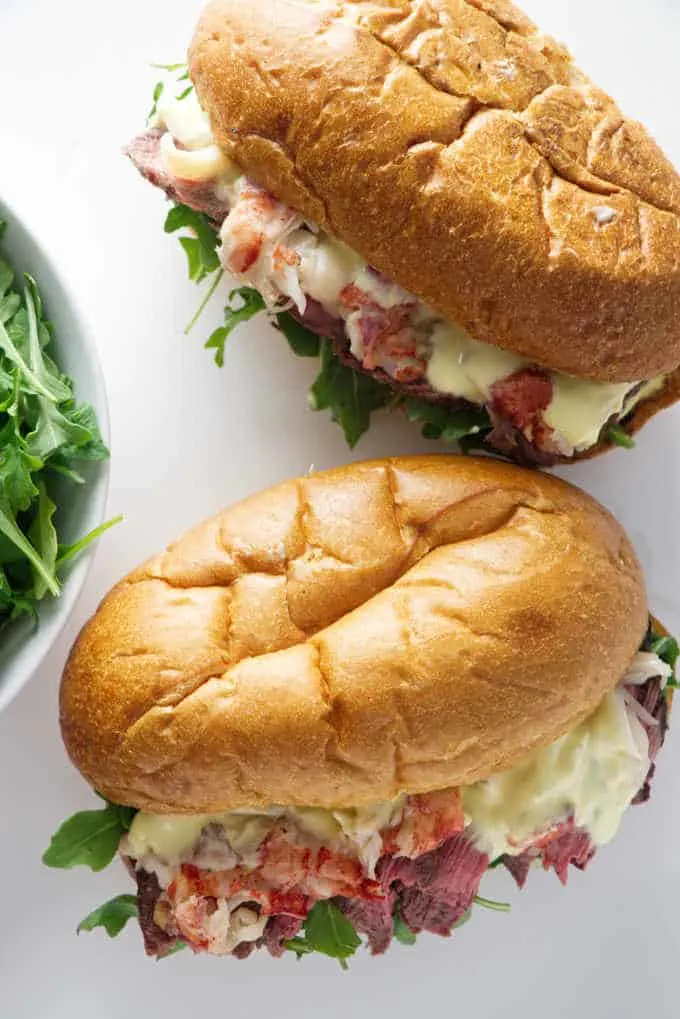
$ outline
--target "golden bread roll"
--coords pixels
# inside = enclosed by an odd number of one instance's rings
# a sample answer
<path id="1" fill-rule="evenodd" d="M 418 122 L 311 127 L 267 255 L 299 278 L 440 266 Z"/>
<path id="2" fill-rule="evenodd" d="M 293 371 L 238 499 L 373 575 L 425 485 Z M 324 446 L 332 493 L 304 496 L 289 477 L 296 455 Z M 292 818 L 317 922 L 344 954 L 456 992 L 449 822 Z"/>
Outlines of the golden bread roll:
<path id="1" fill-rule="evenodd" d="M 347 243 L 378 269 L 476 337 L 561 372 L 600 381 L 632 382 L 675 370 L 680 360 L 680 178 L 643 126 L 627 119 L 612 100 L 577 69 L 565 49 L 544 35 L 512 4 L 495 0 L 381 0 L 213 0 L 202 16 L 190 51 L 190 73 L 219 145 L 251 177 L 304 216 Z"/>
<path id="2" fill-rule="evenodd" d="M 204 813 L 277 804 L 332 807 L 373 803 L 399 795 L 469 784 L 494 774 L 576 727 L 616 687 L 639 647 L 647 625 L 647 601 L 639 564 L 621 526 L 589 496 L 557 479 L 492 461 L 451 457 L 416 457 L 356 464 L 281 484 L 224 511 L 139 568 L 113 589 L 77 641 L 66 668 L 61 689 L 61 728 L 71 759 L 93 786 L 113 801 L 160 813 Z"/>

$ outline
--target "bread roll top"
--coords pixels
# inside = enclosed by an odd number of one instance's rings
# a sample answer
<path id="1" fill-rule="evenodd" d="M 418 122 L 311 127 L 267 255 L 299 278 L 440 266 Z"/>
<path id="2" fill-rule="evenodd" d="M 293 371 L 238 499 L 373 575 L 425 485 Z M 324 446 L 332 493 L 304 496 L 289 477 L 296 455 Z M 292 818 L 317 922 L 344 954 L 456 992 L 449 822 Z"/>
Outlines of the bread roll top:
<path id="1" fill-rule="evenodd" d="M 190 52 L 190 73 L 219 143 L 248 175 L 314 222 L 355 248 L 368 262 L 482 341 L 493 343 L 556 370 L 607 382 L 639 381 L 673 370 L 680 362 L 680 178 L 643 126 L 626 119 L 612 100 L 577 70 L 566 50 L 539 32 L 514 5 L 498 0 L 380 0 L 213 0 L 200 20 Z"/>
<path id="2" fill-rule="evenodd" d="M 112 800 L 159 813 L 200 813 L 273 805 L 339 807 L 373 803 L 400 795 L 467 784 L 494 774 L 575 727 L 616 686 L 638 648 L 647 626 L 647 602 L 639 564 L 619 524 L 590 497 L 557 479 L 490 461 L 447 457 L 420 457 L 362 463 L 291 481 L 254 496 L 207 521 L 116 586 L 76 641 L 60 688 L 62 732 L 70 757 L 90 783 Z"/>

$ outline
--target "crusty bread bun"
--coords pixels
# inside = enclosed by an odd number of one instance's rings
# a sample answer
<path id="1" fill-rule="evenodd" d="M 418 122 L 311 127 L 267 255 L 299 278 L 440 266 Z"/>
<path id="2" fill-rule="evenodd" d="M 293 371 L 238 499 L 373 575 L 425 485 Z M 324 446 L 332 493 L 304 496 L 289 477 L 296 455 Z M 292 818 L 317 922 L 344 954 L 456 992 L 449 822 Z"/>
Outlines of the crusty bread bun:
<path id="1" fill-rule="evenodd" d="M 507 766 L 579 724 L 619 681 L 639 646 L 647 626 L 647 604 L 640 566 L 619 524 L 589 496 L 554 478 L 491 461 L 450 457 L 417 457 L 362 463 L 287 482 L 236 505 L 198 527 L 114 588 L 80 636 L 67 663 L 61 690 L 61 728 L 70 757 L 91 784 L 114 801 L 158 812 L 203 812 L 270 805 L 350 806 L 477 781 Z"/>
<path id="2" fill-rule="evenodd" d="M 636 381 L 674 370 L 680 362 L 680 178 L 655 142 L 574 66 L 567 51 L 540 32 L 507 0 L 381 0 L 213 0 L 201 18 L 190 52 L 190 74 L 220 144 L 255 181 L 360 252 L 368 262 L 479 338 L 553 369 L 602 381 Z"/>

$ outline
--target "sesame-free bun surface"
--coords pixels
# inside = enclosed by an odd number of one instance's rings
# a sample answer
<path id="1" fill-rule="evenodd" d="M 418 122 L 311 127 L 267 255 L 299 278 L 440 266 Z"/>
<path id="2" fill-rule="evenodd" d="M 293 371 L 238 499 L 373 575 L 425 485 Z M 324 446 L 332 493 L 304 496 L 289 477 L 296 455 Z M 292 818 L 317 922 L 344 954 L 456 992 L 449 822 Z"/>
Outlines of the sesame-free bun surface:
<path id="1" fill-rule="evenodd" d="M 247 174 L 310 219 L 350 244 L 371 264 L 481 339 L 557 370 L 603 381 L 636 381 L 674 370 L 680 362 L 680 178 L 643 126 L 626 119 L 612 100 L 575 67 L 567 51 L 539 32 L 515 6 L 499 0 L 213 0 L 202 15 L 190 50 L 190 73 L 203 106 L 209 111 L 218 141 Z"/>
<path id="2" fill-rule="evenodd" d="M 115 586 L 82 633 L 68 661 L 61 687 L 61 726 L 68 753 L 88 781 L 111 800 L 158 812 L 204 812 L 275 804 L 347 806 L 473 782 L 507 766 L 576 726 L 620 680 L 647 629 L 647 605 L 640 568 L 620 525 L 590 497 L 557 479 L 492 461 L 450 457 L 419 457 L 361 463 L 288 482 L 252 497 L 206 522 Z"/>

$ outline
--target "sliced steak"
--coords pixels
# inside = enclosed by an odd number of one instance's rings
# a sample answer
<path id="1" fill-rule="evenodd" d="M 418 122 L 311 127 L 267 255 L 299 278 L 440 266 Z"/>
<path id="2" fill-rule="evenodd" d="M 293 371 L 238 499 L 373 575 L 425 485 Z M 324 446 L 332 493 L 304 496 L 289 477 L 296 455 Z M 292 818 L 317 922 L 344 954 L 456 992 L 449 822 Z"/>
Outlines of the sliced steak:
<path id="1" fill-rule="evenodd" d="M 152 184 L 164 191 L 168 199 L 185 205 L 197 212 L 203 213 L 217 225 L 221 224 L 228 211 L 228 206 L 217 198 L 213 181 L 201 182 L 180 179 L 170 174 L 165 167 L 160 148 L 160 141 L 165 131 L 158 129 L 151 129 L 136 137 L 127 147 L 125 153 L 139 172 Z"/>

